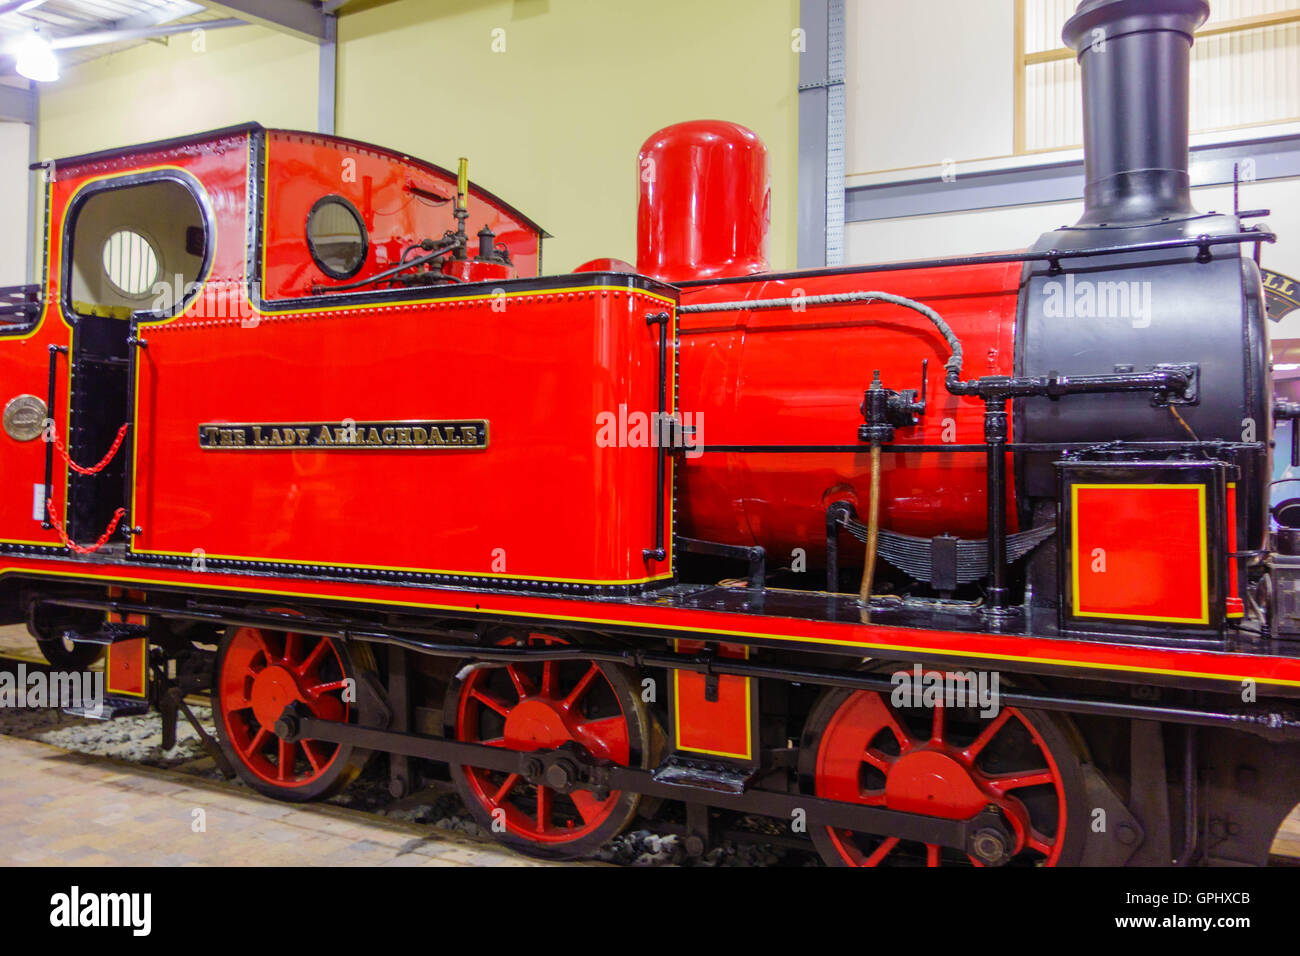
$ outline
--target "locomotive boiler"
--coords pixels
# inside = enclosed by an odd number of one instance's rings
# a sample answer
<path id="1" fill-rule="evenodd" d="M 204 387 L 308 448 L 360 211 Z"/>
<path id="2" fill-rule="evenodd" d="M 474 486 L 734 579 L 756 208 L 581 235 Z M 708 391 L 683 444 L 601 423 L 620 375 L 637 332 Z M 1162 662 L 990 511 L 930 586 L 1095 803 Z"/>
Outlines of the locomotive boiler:
<path id="1" fill-rule="evenodd" d="M 589 854 L 641 814 L 680 834 L 696 854 L 737 815 L 806 821 L 812 845 L 832 865 L 1002 865 L 1266 863 L 1280 822 L 1300 800 L 1300 652 L 1295 601 L 1300 534 L 1266 512 L 1273 422 L 1300 410 L 1273 397 L 1258 258 L 1273 235 L 1237 212 L 1196 212 L 1188 178 L 1188 60 L 1206 0 L 1084 0 L 1064 30 L 1083 70 L 1086 176 L 1083 217 L 1016 252 L 773 273 L 766 255 L 770 201 L 764 145 L 752 131 L 718 120 L 679 123 L 650 136 L 640 154 L 637 264 L 602 258 L 564 274 L 542 275 L 543 228 L 466 174 L 339 137 L 245 126 L 53 162 L 48 170 L 45 270 L 40 284 L 8 290 L 0 346 L 6 434 L 0 438 L 0 579 L 7 613 L 25 621 L 52 664 L 75 669 L 106 653 L 110 716 L 158 706 L 168 740 L 179 717 L 192 720 L 221 764 L 271 798 L 309 801 L 336 791 L 376 759 L 394 794 L 452 785 L 487 831 L 527 853 L 558 858 Z M 194 690 L 212 695 L 215 737 L 182 704 Z"/>

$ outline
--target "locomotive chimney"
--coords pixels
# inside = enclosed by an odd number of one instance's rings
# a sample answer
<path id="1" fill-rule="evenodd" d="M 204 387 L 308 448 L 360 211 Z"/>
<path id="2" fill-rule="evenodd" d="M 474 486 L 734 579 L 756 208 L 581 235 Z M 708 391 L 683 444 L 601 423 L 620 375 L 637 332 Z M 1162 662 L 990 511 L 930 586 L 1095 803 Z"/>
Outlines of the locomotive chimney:
<path id="1" fill-rule="evenodd" d="M 1190 194 L 1189 161 L 1189 63 L 1194 31 L 1210 14 L 1207 0 L 1085 0 L 1063 27 L 1063 41 L 1076 53 L 1082 69 L 1086 187 L 1084 215 L 1077 226 L 1128 225 L 1194 215 Z"/>

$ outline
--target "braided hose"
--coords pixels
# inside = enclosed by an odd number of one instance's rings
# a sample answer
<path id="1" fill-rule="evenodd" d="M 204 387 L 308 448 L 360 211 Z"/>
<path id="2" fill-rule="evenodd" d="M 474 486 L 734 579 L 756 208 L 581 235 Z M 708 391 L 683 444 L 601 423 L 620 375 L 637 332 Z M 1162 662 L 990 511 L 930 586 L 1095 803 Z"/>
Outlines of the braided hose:
<path id="1" fill-rule="evenodd" d="M 963 350 L 959 338 L 937 311 L 918 301 L 882 291 L 858 291 L 854 292 L 766 299 L 740 300 L 717 303 L 705 303 L 682 306 L 678 309 L 678 315 L 712 312 L 752 311 L 772 309 L 789 309 L 820 305 L 837 305 L 881 301 L 897 305 L 919 313 L 927 318 L 943 336 L 952 354 L 944 365 L 948 373 L 960 375 L 963 359 Z"/>

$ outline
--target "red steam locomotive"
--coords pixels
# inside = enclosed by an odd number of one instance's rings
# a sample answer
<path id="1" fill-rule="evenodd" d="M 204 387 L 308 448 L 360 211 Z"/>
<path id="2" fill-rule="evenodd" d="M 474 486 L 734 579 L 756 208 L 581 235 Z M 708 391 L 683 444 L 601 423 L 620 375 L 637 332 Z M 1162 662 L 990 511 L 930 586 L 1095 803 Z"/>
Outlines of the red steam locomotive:
<path id="1" fill-rule="evenodd" d="M 580 857 L 665 800 L 683 803 L 687 845 L 697 853 L 727 813 L 785 819 L 835 865 L 1266 863 L 1278 824 L 1300 799 L 1299 511 L 1267 512 L 1273 421 L 1299 410 L 1272 397 L 1258 253 L 1268 231 L 1191 207 L 1187 169 L 1188 55 L 1205 0 L 1086 0 L 1064 30 L 1085 73 L 1086 215 L 1015 253 L 773 274 L 766 261 L 769 198 L 764 147 L 751 132 L 727 122 L 689 122 L 657 132 L 641 151 L 637 266 L 602 259 L 563 275 L 542 276 L 543 228 L 458 173 L 350 139 L 248 126 L 59 161 L 48 166 L 45 275 L 41 285 L 9 290 L 0 338 L 3 600 L 55 664 L 79 668 L 107 649 L 110 713 L 160 707 L 169 738 L 189 691 L 211 691 L 220 758 L 263 794 L 308 801 L 343 787 L 373 754 L 386 754 L 392 792 L 450 779 L 487 830 L 529 854 Z"/>

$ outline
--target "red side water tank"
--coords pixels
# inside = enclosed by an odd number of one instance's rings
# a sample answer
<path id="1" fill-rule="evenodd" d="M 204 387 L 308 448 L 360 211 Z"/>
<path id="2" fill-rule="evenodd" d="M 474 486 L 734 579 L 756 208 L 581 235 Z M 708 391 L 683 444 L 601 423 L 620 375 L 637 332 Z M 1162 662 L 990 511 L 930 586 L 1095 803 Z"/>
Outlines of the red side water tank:
<path id="1" fill-rule="evenodd" d="M 669 281 L 748 275 L 768 270 L 767 240 L 770 217 L 770 194 L 766 147 L 753 131 L 728 121 L 698 120 L 672 125 L 650 136 L 639 153 L 638 272 Z"/>

